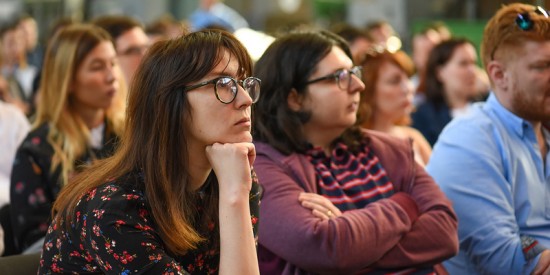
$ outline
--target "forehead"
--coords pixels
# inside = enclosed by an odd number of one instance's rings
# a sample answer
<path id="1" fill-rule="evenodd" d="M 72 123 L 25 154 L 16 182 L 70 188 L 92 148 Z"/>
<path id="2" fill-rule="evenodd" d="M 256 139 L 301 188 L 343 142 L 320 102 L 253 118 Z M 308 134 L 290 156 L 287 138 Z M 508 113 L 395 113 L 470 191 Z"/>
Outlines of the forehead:
<path id="1" fill-rule="evenodd" d="M 523 43 L 515 48 L 509 49 L 516 52 L 516 54 L 509 55 L 507 62 L 528 62 L 526 63 L 541 61 L 546 61 L 550 60 L 550 40 L 545 41 L 540 41 L 542 42 L 534 41 L 527 41 Z"/>
<path id="2" fill-rule="evenodd" d="M 139 27 L 135 27 L 131 29 L 130 29 L 122 34 L 117 38 L 116 39 L 117 48 L 127 47 L 132 46 L 134 46 L 138 45 L 139 46 L 144 45 L 148 43 L 148 38 L 144 31 Z"/>
<path id="3" fill-rule="evenodd" d="M 385 75 L 394 74 L 397 72 L 401 72 L 405 74 L 406 73 L 404 69 L 395 62 L 391 60 L 383 60 L 378 70 L 380 73 L 380 75 Z"/>
<path id="4" fill-rule="evenodd" d="M 99 58 L 114 58 L 116 55 L 114 48 L 111 42 L 106 40 L 98 43 L 86 56 L 84 60 L 86 62 L 92 61 Z"/>
<path id="5" fill-rule="evenodd" d="M 226 75 L 230 76 L 237 77 L 237 73 L 239 68 L 239 64 L 237 59 L 231 52 L 226 49 L 221 49 L 218 54 L 219 62 L 213 69 L 209 75 Z"/>
<path id="6" fill-rule="evenodd" d="M 344 68 L 348 69 L 353 66 L 353 62 L 342 49 L 336 46 L 333 46 L 330 52 L 316 65 L 317 69 L 315 70 L 321 74 L 334 72 L 336 70 Z"/>
<path id="7" fill-rule="evenodd" d="M 465 55 L 469 56 L 476 55 L 476 51 L 474 46 L 469 43 L 464 43 L 455 47 L 452 53 L 451 58 L 451 59 L 457 57 L 461 57 Z"/>

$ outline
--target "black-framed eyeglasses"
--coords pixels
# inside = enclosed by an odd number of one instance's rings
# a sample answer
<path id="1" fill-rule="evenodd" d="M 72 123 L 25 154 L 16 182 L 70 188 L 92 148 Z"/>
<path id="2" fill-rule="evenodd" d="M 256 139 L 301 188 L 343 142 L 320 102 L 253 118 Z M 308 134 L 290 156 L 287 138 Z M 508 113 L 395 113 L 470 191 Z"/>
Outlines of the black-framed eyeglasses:
<path id="1" fill-rule="evenodd" d="M 523 13 L 519 13 L 516 18 L 515 22 L 517 26 L 521 29 L 525 31 L 527 31 L 533 28 L 534 24 L 528 11 Z M 536 13 L 544 16 L 549 19 L 549 13 L 543 8 L 539 6 L 537 6 L 534 11 Z"/>
<path id="2" fill-rule="evenodd" d="M 345 69 L 341 69 L 331 74 L 311 80 L 307 81 L 305 84 L 307 85 L 318 82 L 326 80 L 335 80 L 337 83 L 339 88 L 343 90 L 348 90 L 351 85 L 352 75 L 354 75 L 361 80 L 362 78 L 362 67 L 356 66 L 349 70 Z"/>
<path id="3" fill-rule="evenodd" d="M 238 86 L 236 85 L 241 85 L 251 98 L 253 103 L 255 103 L 259 100 L 261 80 L 255 77 L 249 77 L 242 80 L 235 80 L 234 78 L 227 76 L 222 76 L 217 78 L 199 83 L 189 86 L 183 88 L 184 93 L 185 92 L 204 86 L 211 84 L 215 84 L 214 89 L 216 97 L 221 103 L 228 104 L 233 102 L 237 95 L 238 91 Z"/>

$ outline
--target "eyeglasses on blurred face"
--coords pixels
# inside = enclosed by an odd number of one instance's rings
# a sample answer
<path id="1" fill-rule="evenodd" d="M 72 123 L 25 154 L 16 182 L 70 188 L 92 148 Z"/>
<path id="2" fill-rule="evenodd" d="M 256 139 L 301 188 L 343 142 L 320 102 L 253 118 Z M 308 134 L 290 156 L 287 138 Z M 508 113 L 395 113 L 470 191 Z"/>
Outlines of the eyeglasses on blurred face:
<path id="1" fill-rule="evenodd" d="M 227 76 L 223 76 L 217 78 L 192 85 L 184 88 L 184 92 L 199 88 L 207 85 L 214 84 L 214 89 L 216 97 L 221 103 L 228 104 L 233 102 L 237 95 L 238 91 L 238 85 L 240 85 L 248 94 L 251 98 L 253 103 L 255 103 L 259 100 L 261 80 L 255 77 L 249 77 L 242 80 L 235 80 L 234 78 Z"/>
<path id="2" fill-rule="evenodd" d="M 329 80 L 336 80 L 338 87 L 342 90 L 346 90 L 346 91 L 350 88 L 352 79 L 352 75 L 354 75 L 360 80 L 362 80 L 362 69 L 360 66 L 356 66 L 349 70 L 344 69 L 337 70 L 337 71 L 328 75 L 311 80 L 307 81 L 305 84 L 307 85 L 322 81 Z"/>

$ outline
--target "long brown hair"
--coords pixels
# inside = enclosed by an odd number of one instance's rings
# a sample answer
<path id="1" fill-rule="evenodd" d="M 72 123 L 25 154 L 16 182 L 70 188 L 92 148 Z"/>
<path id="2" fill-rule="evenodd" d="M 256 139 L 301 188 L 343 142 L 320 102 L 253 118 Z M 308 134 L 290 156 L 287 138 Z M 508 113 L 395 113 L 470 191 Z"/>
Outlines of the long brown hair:
<path id="1" fill-rule="evenodd" d="M 65 185 L 68 181 L 68 175 L 75 169 L 74 164 L 76 160 L 84 154 L 89 143 L 90 135 L 89 130 L 75 110 L 70 99 L 69 87 L 74 78 L 79 67 L 86 57 L 96 46 L 105 41 L 112 42 L 109 34 L 101 28 L 87 24 L 76 24 L 60 30 L 52 39 L 46 52 L 44 66 L 42 72 L 40 94 L 34 128 L 39 127 L 45 123 L 49 124 L 49 131 L 47 139 L 54 149 L 54 154 L 52 158 L 52 172 L 61 166 L 61 184 Z M 117 71 L 120 76 L 117 80 L 119 84 L 115 99 L 105 113 L 108 128 L 118 135 L 122 135 L 126 96 L 126 87 L 121 72 Z M 116 66 L 114 70 L 120 70 Z"/>
<path id="2" fill-rule="evenodd" d="M 399 51 L 394 53 L 381 49 L 379 50 L 374 48 L 358 59 L 358 65 L 362 66 L 363 70 L 363 80 L 365 85 L 365 89 L 361 95 L 361 102 L 360 109 L 358 112 L 358 117 L 357 124 L 361 125 L 366 128 L 371 129 L 373 125 L 376 107 L 377 108 L 375 100 L 376 90 L 376 85 L 380 76 L 380 71 L 383 65 L 387 63 L 394 64 L 403 71 L 410 77 L 414 74 L 414 66 L 412 61 L 406 53 Z M 412 122 L 410 115 L 406 115 L 393 123 L 397 125 L 408 125 Z"/>
<path id="3" fill-rule="evenodd" d="M 120 178 L 125 175 L 137 171 L 143 172 L 145 194 L 159 234 L 169 251 L 181 255 L 196 247 L 204 238 L 197 233 L 194 219 L 196 212 L 195 193 L 190 187 L 188 146 L 186 138 L 188 129 L 186 125 L 191 115 L 190 105 L 182 88 L 203 78 L 221 61 L 222 53 L 225 49 L 238 60 L 239 66 L 239 76 L 251 75 L 252 69 L 251 59 L 243 46 L 230 33 L 210 30 L 192 33 L 186 36 L 156 43 L 149 49 L 141 63 L 131 86 L 126 121 L 126 129 L 121 141 L 119 149 L 112 157 L 99 162 L 75 178 L 75 181 L 63 190 L 53 208 L 61 215 L 58 224 L 73 221 L 75 206 L 80 197 L 87 191 L 104 183 L 111 178 Z M 202 207 L 201 215 L 216 219 L 218 211 L 217 180 L 212 172 L 204 186 L 209 189 L 206 193 L 210 196 Z"/>

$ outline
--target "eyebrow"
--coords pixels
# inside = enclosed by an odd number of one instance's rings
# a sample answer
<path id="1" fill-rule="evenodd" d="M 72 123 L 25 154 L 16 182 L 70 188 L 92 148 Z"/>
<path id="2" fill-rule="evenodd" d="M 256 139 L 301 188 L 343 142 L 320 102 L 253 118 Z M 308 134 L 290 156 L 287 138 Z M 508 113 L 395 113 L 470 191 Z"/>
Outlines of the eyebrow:
<path id="1" fill-rule="evenodd" d="M 116 57 L 110 58 L 103 58 L 97 57 L 93 59 L 88 63 L 91 65 L 93 65 L 97 63 L 104 63 L 114 61 L 116 60 Z"/>

